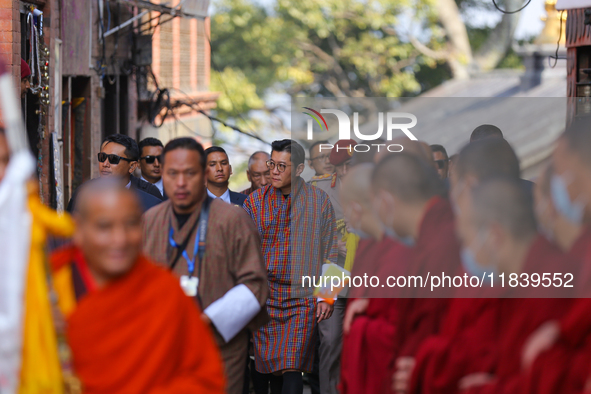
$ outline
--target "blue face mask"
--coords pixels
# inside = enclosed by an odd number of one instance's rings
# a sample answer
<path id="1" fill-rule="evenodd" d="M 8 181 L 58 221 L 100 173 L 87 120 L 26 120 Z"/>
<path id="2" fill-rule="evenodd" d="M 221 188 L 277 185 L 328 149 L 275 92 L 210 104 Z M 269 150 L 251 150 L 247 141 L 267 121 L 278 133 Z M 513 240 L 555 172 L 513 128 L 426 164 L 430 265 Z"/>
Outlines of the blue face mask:
<path id="1" fill-rule="evenodd" d="M 563 177 L 556 174 L 552 176 L 551 183 L 551 194 L 554 205 L 561 215 L 563 215 L 566 219 L 575 224 L 581 224 L 583 220 L 585 204 L 581 200 L 572 201 L 568 192 L 567 184 L 563 178 Z"/>
<path id="2" fill-rule="evenodd" d="M 404 237 L 399 236 L 394 230 L 386 226 L 384 232 L 385 230 L 386 235 L 400 242 L 406 246 L 409 247 L 413 247 L 415 244 L 415 240 L 411 237 L 410 236 Z"/>
<path id="3" fill-rule="evenodd" d="M 493 266 L 486 268 L 479 264 L 474 253 L 468 247 L 464 246 L 461 250 L 460 254 L 462 266 L 468 275 L 475 276 L 482 278 L 483 274 L 486 277 L 492 273 L 494 278 L 497 274 L 497 268 Z M 484 244 L 489 234 L 487 230 L 486 234 L 480 232 L 477 236 L 478 249 L 480 249 Z"/>

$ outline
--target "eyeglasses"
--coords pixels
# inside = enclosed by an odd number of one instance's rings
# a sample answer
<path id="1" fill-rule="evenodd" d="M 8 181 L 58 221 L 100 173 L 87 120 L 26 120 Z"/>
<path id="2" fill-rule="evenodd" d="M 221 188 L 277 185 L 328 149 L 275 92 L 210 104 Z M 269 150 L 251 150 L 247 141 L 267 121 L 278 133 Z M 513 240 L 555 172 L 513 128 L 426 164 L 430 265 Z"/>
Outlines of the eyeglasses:
<path id="1" fill-rule="evenodd" d="M 325 155 L 322 155 L 312 159 L 309 159 L 313 162 L 319 160 L 322 162 L 328 160 L 330 155 L 328 154 Z"/>
<path id="2" fill-rule="evenodd" d="M 153 164 L 157 159 L 160 164 L 161 160 L 161 157 L 159 156 L 152 156 L 148 155 L 148 156 L 141 157 L 140 160 L 146 160 L 144 161 L 148 164 Z"/>
<path id="3" fill-rule="evenodd" d="M 108 159 L 110 164 L 115 165 L 120 164 L 118 163 L 122 160 L 129 162 L 131 162 L 136 161 L 113 154 L 107 154 L 103 152 L 99 152 L 101 153 L 98 153 L 98 161 L 102 163 L 103 163 Z"/>
<path id="4" fill-rule="evenodd" d="M 292 165 L 287 165 L 283 163 L 275 163 L 274 161 L 270 160 L 269 160 L 265 162 L 267 166 L 270 170 L 274 170 L 276 166 L 278 170 L 281 173 L 285 172 L 286 168 Z"/>
<path id="5" fill-rule="evenodd" d="M 436 160 L 434 161 L 438 169 L 442 169 L 446 166 L 444 165 L 450 160 L 448 159 L 443 159 L 441 160 Z"/>

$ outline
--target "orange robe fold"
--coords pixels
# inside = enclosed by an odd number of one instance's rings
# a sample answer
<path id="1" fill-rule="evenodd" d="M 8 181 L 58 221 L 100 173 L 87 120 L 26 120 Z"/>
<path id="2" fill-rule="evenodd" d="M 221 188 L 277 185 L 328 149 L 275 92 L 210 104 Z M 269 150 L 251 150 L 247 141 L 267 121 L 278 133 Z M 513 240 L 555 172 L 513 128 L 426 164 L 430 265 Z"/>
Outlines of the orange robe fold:
<path id="1" fill-rule="evenodd" d="M 82 296 L 72 312 L 66 317 L 68 342 L 72 351 L 74 371 L 82 383 L 84 394 L 102 393 L 141 394 L 179 393 L 224 394 L 224 383 L 222 363 L 211 332 L 201 320 L 199 311 L 192 299 L 184 295 L 176 278 L 141 256 L 131 271 L 122 278 Z M 70 265 L 61 265 L 54 259 L 52 263 L 57 275 L 64 269 L 69 269 Z M 71 293 L 72 289 L 57 288 L 58 294 L 66 291 Z M 60 257 L 69 255 L 62 253 Z"/>

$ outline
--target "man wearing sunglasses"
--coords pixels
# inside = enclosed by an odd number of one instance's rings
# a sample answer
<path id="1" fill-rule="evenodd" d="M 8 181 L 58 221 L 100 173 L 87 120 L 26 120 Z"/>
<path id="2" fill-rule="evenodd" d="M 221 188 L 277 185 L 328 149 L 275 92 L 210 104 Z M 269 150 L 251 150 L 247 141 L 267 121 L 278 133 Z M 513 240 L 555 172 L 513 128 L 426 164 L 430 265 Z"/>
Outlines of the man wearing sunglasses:
<path id="1" fill-rule="evenodd" d="M 166 198 L 163 188 L 160 157 L 164 146 L 161 141 L 155 138 L 149 137 L 144 139 L 139 143 L 140 159 L 139 163 L 142 175 L 141 179 L 157 187 L 161 195 L 166 199 Z"/>
<path id="2" fill-rule="evenodd" d="M 440 178 L 444 180 L 448 178 L 449 158 L 446 149 L 442 145 L 436 144 L 432 144 L 434 145 L 430 145 L 431 150 L 438 174 L 439 174 Z"/>
<path id="3" fill-rule="evenodd" d="M 108 177 L 118 177 L 124 182 L 127 188 L 132 188 L 137 191 L 140 200 L 144 211 L 158 204 L 162 201 L 162 197 L 157 187 L 131 175 L 138 165 L 139 153 L 139 149 L 135 140 L 128 136 L 120 134 L 115 134 L 107 137 L 101 145 L 101 150 L 97 155 L 97 159 L 99 163 L 99 175 L 101 178 Z M 73 194 L 67 208 L 67 212 L 73 212 L 75 207 L 77 193 L 77 189 Z"/>

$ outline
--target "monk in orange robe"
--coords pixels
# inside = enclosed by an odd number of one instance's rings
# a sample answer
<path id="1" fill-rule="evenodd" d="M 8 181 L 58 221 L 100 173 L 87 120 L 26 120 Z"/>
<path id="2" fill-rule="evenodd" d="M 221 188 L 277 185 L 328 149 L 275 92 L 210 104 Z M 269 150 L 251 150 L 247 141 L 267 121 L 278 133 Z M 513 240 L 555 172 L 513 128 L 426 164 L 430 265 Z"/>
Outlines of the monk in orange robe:
<path id="1" fill-rule="evenodd" d="M 141 214 L 140 203 L 135 192 L 113 182 L 100 180 L 84 186 L 79 194 L 75 217 L 77 227 L 73 245 L 53 254 L 54 287 L 58 296 L 58 304 L 66 323 L 65 335 L 71 351 L 73 371 L 81 383 L 83 393 L 115 393 L 128 394 L 187 393 L 220 394 L 224 392 L 224 383 L 222 362 L 209 328 L 205 325 L 195 304 L 181 289 L 178 280 L 140 255 L 142 239 Z"/>

